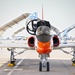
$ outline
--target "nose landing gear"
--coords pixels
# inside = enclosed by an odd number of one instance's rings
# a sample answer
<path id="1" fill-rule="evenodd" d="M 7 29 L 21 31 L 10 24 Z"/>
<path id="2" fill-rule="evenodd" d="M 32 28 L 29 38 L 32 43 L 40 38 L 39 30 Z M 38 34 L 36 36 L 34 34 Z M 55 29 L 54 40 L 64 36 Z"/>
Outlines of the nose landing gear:
<path id="1" fill-rule="evenodd" d="M 44 67 L 45 69 L 46 67 L 46 71 L 50 71 L 50 65 L 48 61 L 47 63 L 47 56 L 49 55 L 45 54 L 41 54 L 41 62 L 39 62 L 39 71 L 42 71 Z"/>

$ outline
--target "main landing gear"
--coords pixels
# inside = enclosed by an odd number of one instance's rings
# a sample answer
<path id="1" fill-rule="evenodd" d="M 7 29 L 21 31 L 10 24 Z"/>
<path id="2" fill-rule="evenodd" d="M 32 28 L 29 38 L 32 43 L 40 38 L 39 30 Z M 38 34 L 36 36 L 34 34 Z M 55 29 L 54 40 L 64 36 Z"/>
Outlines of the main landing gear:
<path id="1" fill-rule="evenodd" d="M 13 51 L 16 49 L 14 48 L 7 48 L 8 51 L 11 51 L 10 58 L 10 63 L 7 65 L 11 67 L 16 65 L 15 64 L 16 59 L 14 57 L 21 54 L 25 52 L 27 50 L 24 50 L 19 52 Z"/>
<path id="2" fill-rule="evenodd" d="M 73 48 L 73 54 L 72 65 L 75 66 L 75 48 Z"/>
<path id="3" fill-rule="evenodd" d="M 15 66 L 15 63 L 16 59 L 14 57 L 14 48 L 12 48 L 10 49 L 11 53 L 10 58 L 10 63 L 7 65 L 10 67 Z"/>
<path id="4" fill-rule="evenodd" d="M 40 55 L 41 61 L 39 63 L 39 71 L 42 71 L 44 67 L 45 69 L 46 67 L 46 71 L 49 71 L 50 69 L 50 65 L 48 61 L 47 63 L 47 59 L 48 55 L 46 54 L 42 54 Z"/>

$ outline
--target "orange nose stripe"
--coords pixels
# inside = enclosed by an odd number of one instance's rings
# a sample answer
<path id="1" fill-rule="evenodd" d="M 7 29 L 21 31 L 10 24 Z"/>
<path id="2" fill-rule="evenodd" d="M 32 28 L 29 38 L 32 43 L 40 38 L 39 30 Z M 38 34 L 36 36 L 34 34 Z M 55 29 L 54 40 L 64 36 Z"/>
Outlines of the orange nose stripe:
<path id="1" fill-rule="evenodd" d="M 52 50 L 50 45 L 51 45 L 50 41 L 45 43 L 38 41 L 38 45 L 37 52 L 43 54 L 50 53 Z"/>

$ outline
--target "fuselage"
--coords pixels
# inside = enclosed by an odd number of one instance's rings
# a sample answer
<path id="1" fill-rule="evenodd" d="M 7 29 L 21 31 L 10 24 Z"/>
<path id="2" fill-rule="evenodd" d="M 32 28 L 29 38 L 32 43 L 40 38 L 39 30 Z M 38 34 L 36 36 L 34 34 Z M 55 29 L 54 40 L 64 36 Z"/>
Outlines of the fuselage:
<path id="1" fill-rule="evenodd" d="M 42 54 L 46 54 L 51 52 L 52 50 L 51 46 L 51 42 L 50 39 L 51 41 L 50 30 L 50 26 L 49 22 L 45 21 L 41 21 L 37 23 L 36 37 L 37 39 L 37 48 L 36 49 L 38 53 Z"/>

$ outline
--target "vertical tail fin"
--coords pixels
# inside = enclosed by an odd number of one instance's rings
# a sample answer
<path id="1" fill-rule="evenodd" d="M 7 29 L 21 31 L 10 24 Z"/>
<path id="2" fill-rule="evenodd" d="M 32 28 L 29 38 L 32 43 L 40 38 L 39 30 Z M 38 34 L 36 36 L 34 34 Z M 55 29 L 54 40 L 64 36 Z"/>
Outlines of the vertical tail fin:
<path id="1" fill-rule="evenodd" d="M 43 8 L 43 4 L 42 6 L 42 20 L 44 19 L 44 15 Z"/>

